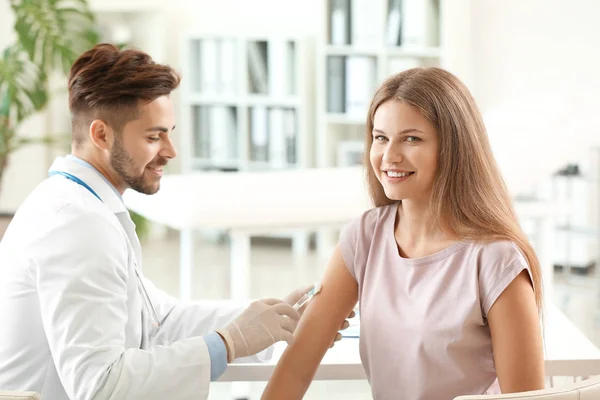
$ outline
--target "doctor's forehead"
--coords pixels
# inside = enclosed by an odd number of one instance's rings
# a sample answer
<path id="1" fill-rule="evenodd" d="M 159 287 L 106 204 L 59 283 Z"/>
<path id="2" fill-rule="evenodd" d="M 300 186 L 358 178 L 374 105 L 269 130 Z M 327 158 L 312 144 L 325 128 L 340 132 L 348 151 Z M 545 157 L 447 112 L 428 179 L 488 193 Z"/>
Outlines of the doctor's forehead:
<path id="1" fill-rule="evenodd" d="M 151 102 L 146 104 L 140 105 L 138 118 L 136 120 L 141 127 L 145 130 L 158 130 L 167 132 L 175 128 L 174 112 L 171 99 L 167 96 L 162 96 Z"/>

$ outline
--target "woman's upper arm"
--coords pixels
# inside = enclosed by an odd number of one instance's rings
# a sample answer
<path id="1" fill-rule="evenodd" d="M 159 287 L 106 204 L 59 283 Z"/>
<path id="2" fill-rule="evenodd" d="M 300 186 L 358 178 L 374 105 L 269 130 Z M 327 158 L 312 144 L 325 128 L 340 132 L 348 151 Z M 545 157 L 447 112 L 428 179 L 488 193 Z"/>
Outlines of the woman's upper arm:
<path id="1" fill-rule="evenodd" d="M 262 399 L 301 399 L 308 388 L 322 359 L 333 340 L 342 323 L 357 303 L 358 297 L 358 285 L 347 268 L 338 245 L 335 249 L 327 269 L 321 282 L 322 286 L 321 292 L 313 298 L 306 308 L 296 331 L 294 342 L 287 348 L 277 366 L 263 394 Z"/>
<path id="2" fill-rule="evenodd" d="M 500 386 L 503 393 L 507 393 L 542 389 L 544 385 L 544 356 L 540 322 L 531 281 L 526 270 L 523 270 L 508 286 L 493 304 L 488 314 L 488 322 L 490 327 L 496 370 Z"/>

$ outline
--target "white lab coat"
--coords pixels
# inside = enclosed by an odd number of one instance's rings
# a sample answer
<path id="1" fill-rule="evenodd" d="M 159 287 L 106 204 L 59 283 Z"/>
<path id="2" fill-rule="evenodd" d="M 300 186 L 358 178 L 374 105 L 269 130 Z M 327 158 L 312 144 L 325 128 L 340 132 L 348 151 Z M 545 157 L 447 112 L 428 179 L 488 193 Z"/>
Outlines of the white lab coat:
<path id="1" fill-rule="evenodd" d="M 101 198 L 102 202 L 84 187 L 61 176 L 52 176 L 40 184 L 26 200 L 15 216 L 0 245 L 0 388 L 38 391 L 44 399 L 54 400 L 157 399 L 182 400 L 207 398 L 210 384 L 210 360 L 206 343 L 201 336 L 225 325 L 241 311 L 240 307 L 218 308 L 210 304 L 180 302 L 158 289 L 141 274 L 141 255 L 133 224 L 119 195 L 96 171 L 69 159 L 58 158 L 50 169 L 69 172 L 87 183 Z M 152 314 L 144 297 L 140 281 L 144 284 L 161 324 L 160 328 L 153 327 Z M 141 277 L 136 277 L 136 263 Z"/>

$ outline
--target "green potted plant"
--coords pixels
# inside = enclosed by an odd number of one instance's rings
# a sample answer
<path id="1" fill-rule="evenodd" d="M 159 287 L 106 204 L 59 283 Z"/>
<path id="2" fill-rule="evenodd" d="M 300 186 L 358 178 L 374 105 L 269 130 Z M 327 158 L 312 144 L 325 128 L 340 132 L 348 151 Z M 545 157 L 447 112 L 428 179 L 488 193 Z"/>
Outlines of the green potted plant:
<path id="1" fill-rule="evenodd" d="M 57 71 L 67 75 L 72 64 L 79 55 L 99 42 L 100 36 L 96 29 L 96 22 L 87 0 L 8 0 L 15 17 L 14 29 L 17 35 L 17 41 L 2 51 L 0 61 L 0 192 L 2 188 L 2 179 L 11 155 L 23 146 L 33 143 L 44 143 L 48 145 L 59 143 L 64 136 L 47 131 L 42 138 L 23 137 L 18 135 L 18 129 L 21 123 L 34 114 L 45 109 L 50 98 L 48 76 Z M 131 212 L 138 234 L 142 242 L 149 236 L 150 223 L 144 217 Z M 0 216 L 0 239 L 12 215 Z"/>
<path id="2" fill-rule="evenodd" d="M 21 147 L 34 142 L 40 143 L 53 143 L 57 140 L 47 131 L 43 138 L 20 137 L 18 131 L 21 123 L 34 114 L 43 110 L 46 106 L 50 97 L 48 79 L 51 73 L 60 71 L 66 74 L 78 55 L 98 42 L 99 36 L 95 30 L 94 17 L 86 0 L 8 0 L 15 19 L 14 29 L 17 35 L 17 41 L 0 52 L 0 192 L 2 188 L 2 179 L 12 154 Z M 0 221 L 0 237 L 3 231 Z"/>

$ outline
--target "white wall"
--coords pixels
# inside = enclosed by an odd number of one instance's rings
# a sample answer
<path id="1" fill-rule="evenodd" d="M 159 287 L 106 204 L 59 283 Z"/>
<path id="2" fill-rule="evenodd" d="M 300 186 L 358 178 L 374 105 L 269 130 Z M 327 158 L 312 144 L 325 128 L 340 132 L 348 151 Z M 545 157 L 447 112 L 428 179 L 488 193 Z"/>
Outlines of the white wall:
<path id="1" fill-rule="evenodd" d="M 502 0 L 472 0 L 473 66 L 475 89 L 479 103 L 486 109 L 505 100 L 521 94 L 526 91 L 537 90 L 580 88 L 584 84 L 592 84 L 597 88 L 600 83 L 600 77 L 597 73 L 600 62 L 600 53 L 598 49 L 600 3 L 596 0 Z"/>
<path id="2" fill-rule="evenodd" d="M 600 53 L 598 49 L 600 2 L 593 0 L 566 1 L 562 0 L 472 0 L 471 29 L 472 90 L 481 108 L 488 117 L 488 128 L 494 149 L 510 186 L 516 191 L 525 190 L 542 177 L 547 176 L 568 162 L 576 160 L 586 154 L 590 143 L 596 141 L 600 146 L 600 126 L 595 119 L 600 83 Z"/>

